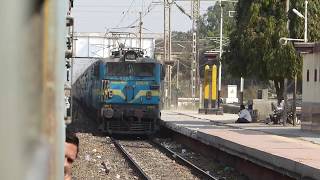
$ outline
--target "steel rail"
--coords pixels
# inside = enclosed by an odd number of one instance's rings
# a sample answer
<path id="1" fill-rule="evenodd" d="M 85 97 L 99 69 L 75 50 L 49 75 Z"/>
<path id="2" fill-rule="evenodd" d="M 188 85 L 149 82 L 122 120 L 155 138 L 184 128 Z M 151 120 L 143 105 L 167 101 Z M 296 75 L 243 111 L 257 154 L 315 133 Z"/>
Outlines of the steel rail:
<path id="1" fill-rule="evenodd" d="M 139 165 L 130 155 L 123 147 L 119 142 L 118 140 L 111 138 L 111 139 L 115 146 L 123 155 L 130 163 L 135 169 L 136 167 L 137 172 L 140 174 L 143 179 L 147 180 L 151 180 L 151 179 L 142 169 Z"/>
<path id="2" fill-rule="evenodd" d="M 204 179 L 219 180 L 219 178 L 215 177 L 204 171 L 181 156 L 164 146 L 160 143 L 154 140 L 151 140 L 152 144 L 153 144 L 158 147 L 165 153 L 170 157 L 171 157 L 176 160 L 177 160 L 181 163 L 189 168 L 193 171 L 195 172 L 204 178 Z"/>

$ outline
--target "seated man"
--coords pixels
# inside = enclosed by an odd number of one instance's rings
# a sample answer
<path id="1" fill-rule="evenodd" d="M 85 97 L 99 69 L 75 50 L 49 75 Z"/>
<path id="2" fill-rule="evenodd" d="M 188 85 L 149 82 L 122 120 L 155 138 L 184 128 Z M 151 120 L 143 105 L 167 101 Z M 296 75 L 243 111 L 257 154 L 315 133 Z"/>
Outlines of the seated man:
<path id="1" fill-rule="evenodd" d="M 77 136 L 73 133 L 72 133 L 67 130 L 66 132 L 65 147 L 65 151 L 64 170 L 64 180 L 71 180 L 72 178 L 72 164 L 75 160 L 77 158 L 79 145 L 79 140 Z"/>
<path id="2" fill-rule="evenodd" d="M 246 110 L 244 105 L 240 105 L 240 108 L 239 117 L 237 121 L 234 123 L 250 123 L 252 120 L 250 113 L 247 109 Z"/>
<path id="3" fill-rule="evenodd" d="M 283 100 L 277 105 L 276 109 L 281 112 L 284 108 L 284 100 Z"/>

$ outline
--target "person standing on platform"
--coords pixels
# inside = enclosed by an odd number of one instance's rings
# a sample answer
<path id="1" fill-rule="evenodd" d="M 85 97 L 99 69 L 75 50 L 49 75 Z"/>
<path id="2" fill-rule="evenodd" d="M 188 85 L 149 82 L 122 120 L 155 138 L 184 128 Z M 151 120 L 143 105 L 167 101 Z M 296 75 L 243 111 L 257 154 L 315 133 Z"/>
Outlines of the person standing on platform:
<path id="1" fill-rule="evenodd" d="M 252 121 L 252 119 L 250 113 L 247 109 L 246 110 L 244 105 L 240 105 L 240 108 L 239 117 L 237 121 L 234 123 L 251 123 Z"/>

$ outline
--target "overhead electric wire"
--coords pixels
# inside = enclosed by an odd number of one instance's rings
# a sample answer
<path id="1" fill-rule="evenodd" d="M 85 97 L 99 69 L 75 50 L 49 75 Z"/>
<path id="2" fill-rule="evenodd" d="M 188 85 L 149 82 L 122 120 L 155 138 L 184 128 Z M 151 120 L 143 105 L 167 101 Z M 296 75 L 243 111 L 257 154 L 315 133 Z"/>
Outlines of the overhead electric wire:
<path id="1" fill-rule="evenodd" d="M 174 1 L 174 3 L 180 11 L 191 19 L 192 19 L 192 16 L 187 13 L 184 9 L 184 8 L 179 5 Z"/>
<path id="2" fill-rule="evenodd" d="M 77 8 L 113 8 L 117 7 L 124 8 L 129 6 L 127 5 L 78 5 L 74 7 Z M 137 7 L 139 6 L 135 6 L 133 7 Z"/>
<path id="3" fill-rule="evenodd" d="M 135 1 L 136 0 L 132 0 L 130 5 L 128 9 L 127 8 L 127 12 L 126 10 L 125 13 L 122 17 L 120 21 L 117 25 L 116 27 L 120 27 L 119 26 L 123 21 L 129 12 L 131 8 L 132 8 Z"/>
<path id="4" fill-rule="evenodd" d="M 154 6 L 152 6 L 152 3 L 154 2 L 151 2 L 148 7 L 147 10 L 143 13 L 142 18 L 143 18 L 147 15 L 153 10 Z M 134 25 L 135 23 L 139 22 L 140 18 L 141 17 L 137 18 L 134 22 L 129 25 L 129 27 Z"/>
<path id="5" fill-rule="evenodd" d="M 113 28 L 109 28 L 109 30 L 118 29 L 127 29 L 136 28 L 139 26 L 127 26 L 125 27 L 121 27 Z M 142 27 L 142 29 L 146 30 L 151 32 L 151 30 L 147 28 Z"/>

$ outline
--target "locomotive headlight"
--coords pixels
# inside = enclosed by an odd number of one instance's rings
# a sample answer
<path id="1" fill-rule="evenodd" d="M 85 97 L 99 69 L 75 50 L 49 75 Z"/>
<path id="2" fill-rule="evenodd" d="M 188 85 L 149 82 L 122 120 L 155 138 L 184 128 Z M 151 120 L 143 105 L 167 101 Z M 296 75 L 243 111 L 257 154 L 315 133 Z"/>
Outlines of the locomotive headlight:
<path id="1" fill-rule="evenodd" d="M 103 117 L 108 118 L 108 119 L 113 117 L 114 113 L 114 110 L 111 108 L 104 108 L 103 107 L 102 112 Z"/>
<path id="2" fill-rule="evenodd" d="M 147 91 L 146 96 L 147 99 L 151 99 L 152 97 L 152 92 L 151 91 Z"/>

